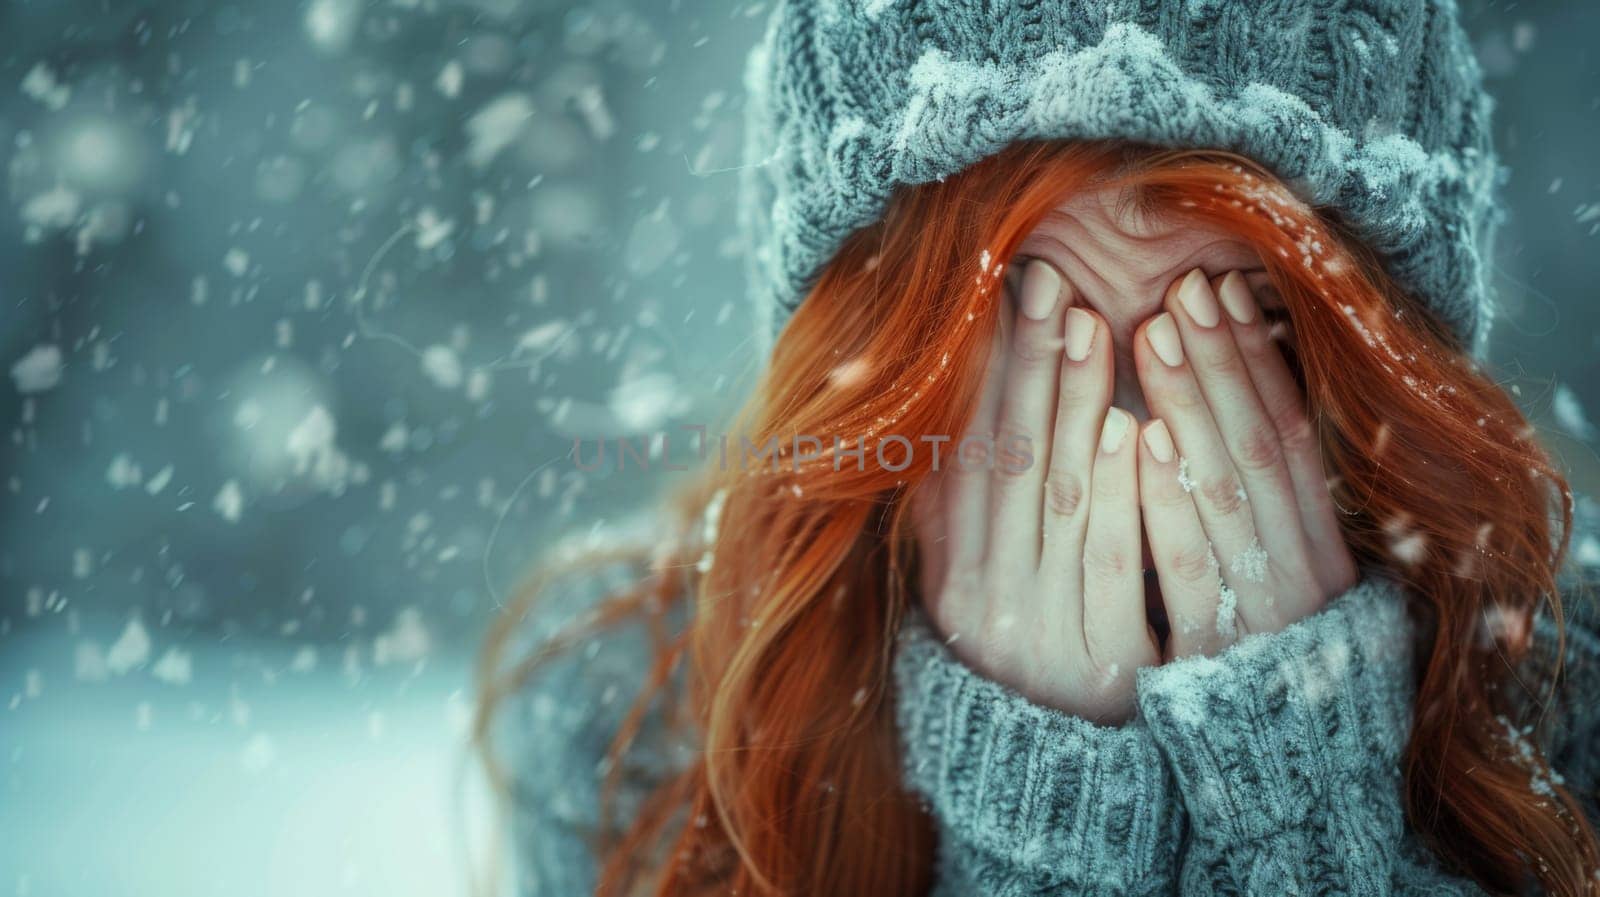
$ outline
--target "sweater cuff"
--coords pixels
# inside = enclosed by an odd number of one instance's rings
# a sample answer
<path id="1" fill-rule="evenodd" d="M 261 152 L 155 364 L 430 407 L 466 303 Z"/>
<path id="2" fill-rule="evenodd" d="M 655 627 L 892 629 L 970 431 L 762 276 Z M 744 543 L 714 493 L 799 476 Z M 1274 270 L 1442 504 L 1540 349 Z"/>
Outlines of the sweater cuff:
<path id="1" fill-rule="evenodd" d="M 973 671 L 950 652 L 920 609 L 913 609 L 901 627 L 894 664 L 897 693 L 897 718 L 908 786 L 927 799 L 944 840 L 951 838 L 1047 886 L 1084 886 L 1096 892 L 1134 891 L 1173 876 L 1183 817 L 1170 776 L 1143 722 L 1136 720 L 1120 727 L 1104 727 L 1064 712 L 1034 704 L 1012 690 Z"/>
<path id="2" fill-rule="evenodd" d="M 1195 830 L 1242 845 L 1285 832 L 1303 832 L 1320 825 L 1330 811 L 1357 805 L 1398 838 L 1404 822 L 1398 798 L 1401 756 L 1409 734 L 1414 687 L 1411 674 L 1412 630 L 1399 586 L 1373 574 L 1318 612 L 1276 633 L 1251 634 L 1214 657 L 1185 658 L 1138 672 L 1138 702 L 1156 741 L 1167 758 Z"/>

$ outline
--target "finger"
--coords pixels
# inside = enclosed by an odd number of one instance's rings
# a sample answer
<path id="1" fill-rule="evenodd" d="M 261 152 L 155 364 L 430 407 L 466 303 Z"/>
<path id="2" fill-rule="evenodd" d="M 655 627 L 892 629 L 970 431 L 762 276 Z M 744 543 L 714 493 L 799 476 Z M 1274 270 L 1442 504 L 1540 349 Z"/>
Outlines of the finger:
<path id="1" fill-rule="evenodd" d="M 1252 631 L 1268 622 L 1255 609 L 1268 604 L 1271 592 L 1265 588 L 1265 576 L 1255 576 L 1257 563 L 1263 563 L 1248 498 L 1220 436 L 1207 403 L 1191 371 L 1171 312 L 1163 312 L 1142 325 L 1134 341 L 1135 363 L 1151 413 L 1165 421 L 1177 448 L 1179 480 L 1190 493 L 1207 536 L 1223 568 L 1223 580 L 1242 598 L 1250 596 L 1249 605 L 1240 612 Z M 1237 565 L 1247 576 L 1229 570 Z"/>
<path id="2" fill-rule="evenodd" d="M 1218 562 L 1206 537 L 1191 495 L 1180 484 L 1175 444 L 1165 423 L 1157 418 L 1146 423 L 1140 441 L 1138 476 L 1141 513 L 1170 626 L 1166 652 L 1168 658 L 1217 653 L 1235 640 L 1237 629 L 1234 607 L 1221 608 L 1222 586 Z"/>
<path id="3" fill-rule="evenodd" d="M 1086 653 L 1093 667 L 1109 680 L 1118 680 L 1155 655 L 1153 641 L 1146 617 L 1141 556 L 1141 533 L 1138 501 L 1134 419 L 1128 412 L 1114 407 L 1107 410 L 1093 466 L 1088 526 L 1083 555 L 1084 581 L 1083 633 Z"/>
<path id="4" fill-rule="evenodd" d="M 1271 332 L 1259 303 L 1245 278 L 1235 270 L 1220 280 L 1218 294 L 1229 315 L 1234 338 L 1267 415 L 1277 432 L 1319 585 L 1326 593 L 1344 590 L 1355 582 L 1356 574 L 1327 484 L 1319 440 L 1306 412 L 1304 396 Z"/>
<path id="5" fill-rule="evenodd" d="M 1043 547 L 1040 568 L 1063 581 L 1063 591 L 1074 603 L 1082 597 L 1082 554 L 1088 522 L 1089 489 L 1102 423 L 1112 398 L 1114 363 L 1111 333 L 1102 318 L 1079 305 L 1066 310 L 1065 345 L 1045 487 Z"/>
<path id="6" fill-rule="evenodd" d="M 1247 555 L 1233 557 L 1228 570 L 1247 582 L 1265 584 L 1269 557 L 1285 582 L 1275 583 L 1293 596 L 1307 596 L 1317 591 L 1295 494 L 1276 429 L 1267 414 L 1233 336 L 1231 313 L 1226 316 L 1205 274 L 1196 268 L 1183 278 L 1167 303 L 1180 334 L 1183 348 L 1235 471 L 1240 478 L 1259 540 L 1242 550 Z M 1270 590 L 1241 588 L 1231 577 L 1225 577 L 1242 594 L 1263 594 L 1270 600 Z"/>
<path id="7" fill-rule="evenodd" d="M 1064 322 L 1063 279 L 1049 263 L 1034 259 L 1023 271 L 997 424 L 997 451 L 992 471 L 989 496 L 992 510 L 986 561 L 998 569 L 1035 571 L 1039 562 L 1044 480 L 1048 462 L 1063 345 L 1062 337 Z"/>
<path id="8" fill-rule="evenodd" d="M 942 458 L 937 491 L 943 523 L 938 531 L 926 530 L 927 538 L 943 539 L 938 584 L 924 587 L 924 599 L 939 595 L 949 577 L 957 575 L 975 576 L 983 560 L 989 526 L 988 511 L 989 471 L 985 458 L 993 453 L 986 448 L 992 441 L 1003 391 L 1010 316 L 1008 301 L 1000 303 L 1001 322 L 994 330 L 978 402 L 965 432 L 947 458 Z M 969 439 L 973 442 L 971 452 L 962 451 Z M 947 624 L 957 622 L 947 617 L 938 621 Z"/>
<path id="9" fill-rule="evenodd" d="M 949 560 L 947 498 L 950 482 L 948 474 L 942 471 L 928 475 L 911 498 L 910 512 L 917 549 L 918 591 L 930 605 L 941 592 L 948 570 Z"/>

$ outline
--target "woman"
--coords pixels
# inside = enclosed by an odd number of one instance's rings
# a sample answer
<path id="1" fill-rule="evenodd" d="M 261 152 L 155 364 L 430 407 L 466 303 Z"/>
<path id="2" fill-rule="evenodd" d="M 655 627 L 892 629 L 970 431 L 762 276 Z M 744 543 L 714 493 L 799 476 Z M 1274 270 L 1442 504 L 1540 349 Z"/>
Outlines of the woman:
<path id="1" fill-rule="evenodd" d="M 773 464 L 716 463 L 639 548 L 600 549 L 530 586 L 486 647 L 480 735 L 510 733 L 489 767 L 516 798 L 522 886 L 531 893 L 818 894 L 1600 893 L 1595 830 L 1600 641 L 1579 623 L 1578 570 L 1564 568 L 1572 498 L 1512 402 L 1478 365 L 1491 305 L 1483 278 L 1494 213 L 1486 96 L 1450 3 L 1393 1 L 1321 7 L 1214 3 L 780 4 L 749 68 L 749 145 L 742 207 L 756 292 L 776 338 L 766 373 L 732 435 L 779 447 Z"/>

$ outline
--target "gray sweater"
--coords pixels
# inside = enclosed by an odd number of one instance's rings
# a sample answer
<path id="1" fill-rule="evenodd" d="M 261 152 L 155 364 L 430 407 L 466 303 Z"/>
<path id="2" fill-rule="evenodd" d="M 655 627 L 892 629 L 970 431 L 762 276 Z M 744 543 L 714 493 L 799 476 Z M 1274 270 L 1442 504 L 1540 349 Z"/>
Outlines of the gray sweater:
<path id="1" fill-rule="evenodd" d="M 1409 730 L 1415 633 L 1394 584 L 1371 574 L 1318 613 L 1277 633 L 1248 636 L 1214 658 L 1188 658 L 1139 671 L 1135 720 L 1108 728 L 1033 703 L 959 662 L 916 612 L 901 631 L 893 667 L 906 784 L 924 797 L 939 831 L 935 895 L 1289 894 L 1478 894 L 1475 884 L 1446 874 L 1405 825 L 1398 762 Z M 614 629 L 550 663 L 506 711 L 503 747 L 515 761 L 514 825 L 518 894 L 567 896 L 592 893 L 597 862 L 590 852 L 607 745 L 637 692 L 649 643 L 642 625 Z M 1592 817 L 1600 766 L 1600 640 L 1584 625 L 1569 626 L 1566 683 L 1543 744 L 1567 786 L 1585 797 Z M 664 773 L 693 759 L 693 746 L 665 739 L 657 716 L 625 762 L 617 807 L 622 820 Z M 600 593 L 637 572 L 616 567 L 557 590 L 531 629 L 535 640 L 584 612 Z M 1540 619 L 1529 665 L 1547 665 L 1554 656 L 1553 625 Z"/>

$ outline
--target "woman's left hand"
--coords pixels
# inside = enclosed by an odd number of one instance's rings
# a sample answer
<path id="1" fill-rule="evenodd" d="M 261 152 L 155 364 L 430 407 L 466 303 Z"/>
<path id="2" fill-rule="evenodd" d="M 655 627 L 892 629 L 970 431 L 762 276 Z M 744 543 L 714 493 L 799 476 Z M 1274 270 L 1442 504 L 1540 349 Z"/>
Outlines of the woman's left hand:
<path id="1" fill-rule="evenodd" d="M 1340 530 L 1321 461 L 1319 442 L 1304 409 L 1303 395 L 1268 331 L 1268 324 L 1243 275 L 1233 271 L 1211 283 L 1198 268 L 1172 285 L 1165 298 L 1165 311 L 1142 324 L 1134 340 L 1135 363 L 1152 418 L 1141 430 L 1139 462 L 1140 500 L 1144 524 L 1171 628 L 1166 650 L 1167 658 L 1219 652 L 1245 633 L 1277 631 L 1321 609 L 1326 601 L 1357 583 L 1357 569 Z"/>

